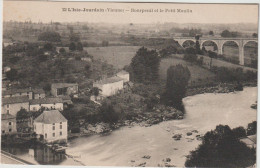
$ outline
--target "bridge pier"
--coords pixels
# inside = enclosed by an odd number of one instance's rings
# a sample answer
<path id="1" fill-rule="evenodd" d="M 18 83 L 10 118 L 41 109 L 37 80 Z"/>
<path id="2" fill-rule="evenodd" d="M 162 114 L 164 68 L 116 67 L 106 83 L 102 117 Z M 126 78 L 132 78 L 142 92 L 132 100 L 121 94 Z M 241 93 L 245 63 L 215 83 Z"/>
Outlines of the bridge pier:
<path id="1" fill-rule="evenodd" d="M 215 43 L 216 44 L 218 49 L 217 53 L 222 55 L 223 53 L 223 46 L 227 41 L 231 41 L 235 42 L 238 46 L 239 53 L 238 58 L 239 56 L 239 63 L 240 65 L 244 65 L 244 57 L 245 59 L 244 52 L 244 48 L 245 44 L 249 42 L 249 41 L 253 41 L 257 43 L 258 43 L 258 39 L 256 38 L 219 38 L 213 37 L 207 38 L 201 37 L 199 41 L 200 43 L 200 47 L 202 50 L 203 44 L 203 43 L 207 41 L 211 41 Z M 183 46 L 184 42 L 188 40 L 195 42 L 195 38 L 193 37 L 175 37 L 174 40 L 179 42 L 178 43 L 182 46 Z"/>

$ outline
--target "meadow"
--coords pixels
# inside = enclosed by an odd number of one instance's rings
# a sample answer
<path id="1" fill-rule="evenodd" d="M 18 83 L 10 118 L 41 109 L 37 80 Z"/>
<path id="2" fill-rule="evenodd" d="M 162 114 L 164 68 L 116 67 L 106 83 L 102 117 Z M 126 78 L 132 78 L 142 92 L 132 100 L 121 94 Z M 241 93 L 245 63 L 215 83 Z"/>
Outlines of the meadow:
<path id="1" fill-rule="evenodd" d="M 141 46 L 109 46 L 107 47 L 84 47 L 84 50 L 87 50 L 88 53 L 93 56 L 94 59 L 99 59 L 103 61 L 105 61 L 109 64 L 113 65 L 114 67 L 118 69 L 122 69 L 125 65 L 129 65 L 131 63 L 131 59 L 135 56 L 136 52 L 140 47 Z"/>

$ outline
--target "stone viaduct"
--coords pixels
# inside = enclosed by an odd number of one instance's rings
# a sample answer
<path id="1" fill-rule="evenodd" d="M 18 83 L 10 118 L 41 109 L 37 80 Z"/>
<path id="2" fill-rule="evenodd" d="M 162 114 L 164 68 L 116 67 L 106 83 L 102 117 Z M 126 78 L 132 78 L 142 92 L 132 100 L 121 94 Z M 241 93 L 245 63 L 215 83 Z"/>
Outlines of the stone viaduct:
<path id="1" fill-rule="evenodd" d="M 244 65 L 244 46 L 249 42 L 253 41 L 257 43 L 258 43 L 258 39 L 256 38 L 230 38 L 212 37 L 200 37 L 199 41 L 201 49 L 204 45 L 204 44 L 206 41 L 210 41 L 215 43 L 218 49 L 218 54 L 223 54 L 223 47 L 226 42 L 230 42 L 231 41 L 236 43 L 238 47 L 239 51 L 239 61 L 240 65 Z M 192 41 L 195 43 L 196 41 L 194 37 L 173 37 L 174 40 L 179 42 L 178 43 L 182 46 L 187 41 Z"/>

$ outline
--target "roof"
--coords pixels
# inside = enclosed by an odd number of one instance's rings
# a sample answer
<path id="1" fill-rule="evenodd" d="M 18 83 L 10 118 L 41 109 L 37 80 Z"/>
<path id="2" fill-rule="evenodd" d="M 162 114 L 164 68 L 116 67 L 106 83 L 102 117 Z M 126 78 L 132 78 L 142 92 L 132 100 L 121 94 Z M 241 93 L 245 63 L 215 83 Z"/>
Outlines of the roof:
<path id="1" fill-rule="evenodd" d="M 76 83 L 54 83 L 50 86 L 56 88 L 62 88 L 74 86 L 78 86 L 78 84 Z"/>
<path id="2" fill-rule="evenodd" d="M 43 98 L 41 99 L 34 99 L 30 100 L 30 104 L 34 105 L 35 104 L 49 104 L 58 103 L 62 103 L 63 102 L 62 98 Z"/>
<path id="3" fill-rule="evenodd" d="M 26 96 L 17 96 L 19 97 L 14 97 L 2 98 L 2 104 L 13 104 L 20 103 L 24 103 L 28 102 L 29 104 L 29 98 Z"/>
<path id="4" fill-rule="evenodd" d="M 248 144 L 256 144 L 257 140 L 257 136 L 255 135 L 251 135 L 244 138 L 241 138 L 240 140 L 245 143 Z"/>
<path id="5" fill-rule="evenodd" d="M 12 39 L 4 38 L 3 39 L 3 43 L 12 43 Z"/>
<path id="6" fill-rule="evenodd" d="M 35 93 L 39 93 L 38 94 L 40 93 L 41 94 L 46 92 L 42 89 L 33 89 L 34 94 Z"/>
<path id="7" fill-rule="evenodd" d="M 1 116 L 1 120 L 15 119 L 16 117 L 10 114 L 2 114 Z"/>
<path id="8" fill-rule="evenodd" d="M 123 79 L 119 77 L 115 76 L 113 77 L 107 78 L 94 82 L 94 84 L 104 84 L 115 83 L 116 82 L 123 81 Z"/>
<path id="9" fill-rule="evenodd" d="M 71 100 L 71 97 L 68 95 L 59 95 L 59 99 L 60 98 L 63 100 Z"/>
<path id="10" fill-rule="evenodd" d="M 66 122 L 68 120 L 57 110 L 51 110 L 49 111 L 43 111 L 43 113 L 37 117 L 34 121 L 34 122 L 38 122 L 46 124 L 49 124 L 62 122 Z"/>
<path id="11" fill-rule="evenodd" d="M 119 75 L 125 75 L 130 73 L 124 70 L 121 71 L 116 74 Z"/>
<path id="12" fill-rule="evenodd" d="M 26 89 L 14 89 L 6 90 L 2 92 L 3 95 L 7 95 L 19 93 L 32 92 L 32 89 L 28 88 L 24 88 Z"/>

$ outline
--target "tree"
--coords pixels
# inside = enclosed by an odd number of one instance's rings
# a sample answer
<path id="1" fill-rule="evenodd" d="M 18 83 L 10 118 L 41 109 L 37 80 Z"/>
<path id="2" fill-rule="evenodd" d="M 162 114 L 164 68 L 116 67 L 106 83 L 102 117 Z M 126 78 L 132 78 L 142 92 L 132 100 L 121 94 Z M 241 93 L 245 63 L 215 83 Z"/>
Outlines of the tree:
<path id="1" fill-rule="evenodd" d="M 257 123 L 258 122 L 254 121 L 253 122 L 248 124 L 247 133 L 247 135 L 255 135 L 257 132 Z"/>
<path id="2" fill-rule="evenodd" d="M 76 46 L 74 42 L 71 42 L 69 46 L 69 50 L 74 51 L 76 50 Z"/>
<path id="3" fill-rule="evenodd" d="M 217 58 L 217 53 L 214 52 L 209 50 L 208 53 L 209 57 L 211 58 L 210 63 L 210 69 L 212 66 L 212 62 L 213 58 Z"/>
<path id="4" fill-rule="evenodd" d="M 77 45 L 77 50 L 79 51 L 83 51 L 83 46 L 81 42 L 78 42 Z"/>
<path id="5" fill-rule="evenodd" d="M 190 77 L 190 72 L 188 68 L 187 67 L 183 67 L 183 65 L 179 64 L 175 66 L 170 66 L 167 71 L 167 75 L 166 88 L 165 92 L 163 94 L 163 101 L 164 101 L 166 105 L 172 106 L 178 109 L 183 110 L 183 107 L 182 100 L 186 93 L 186 91 Z"/>
<path id="6" fill-rule="evenodd" d="M 238 32 L 231 32 L 227 30 L 225 30 L 221 33 L 221 37 L 237 37 L 238 36 Z"/>
<path id="7" fill-rule="evenodd" d="M 56 42 L 60 42 L 61 40 L 60 34 L 56 32 L 49 31 L 45 31 L 47 32 L 44 32 L 40 34 L 39 33 L 38 40 L 41 41 Z"/>
<path id="8" fill-rule="evenodd" d="M 19 120 L 20 119 L 27 119 L 29 116 L 29 114 L 26 109 L 22 108 L 17 112 L 16 118 Z"/>
<path id="9" fill-rule="evenodd" d="M 44 45 L 44 49 L 48 51 L 53 51 L 54 49 L 54 45 L 53 47 L 52 43 L 47 43 Z"/>
<path id="10" fill-rule="evenodd" d="M 67 52 L 66 51 L 63 47 L 59 49 L 59 52 L 63 54 Z"/>
<path id="11" fill-rule="evenodd" d="M 214 36 L 214 32 L 211 30 L 210 32 L 209 30 L 209 35 Z"/>
<path id="12" fill-rule="evenodd" d="M 188 47 L 190 48 L 186 48 L 185 53 L 183 59 L 189 62 L 193 63 L 197 61 L 196 49 L 192 48 L 194 47 Z"/>
<path id="13" fill-rule="evenodd" d="M 72 33 L 70 36 L 70 41 L 73 42 L 79 42 L 80 40 L 80 36 L 78 34 Z"/>
<path id="14" fill-rule="evenodd" d="M 229 126 L 218 125 L 215 130 L 210 131 L 205 134 L 203 138 L 202 143 L 196 150 L 190 152 L 185 163 L 185 167 L 247 167 L 253 165 L 256 161 L 256 153 L 255 149 L 248 147 L 235 136 L 233 131 L 231 130 Z"/>
<path id="15" fill-rule="evenodd" d="M 10 71 L 6 72 L 6 76 L 8 80 L 9 79 L 11 81 L 18 80 L 18 71 L 16 69 L 12 68 Z"/>
<path id="16" fill-rule="evenodd" d="M 257 38 L 258 36 L 258 34 L 257 33 L 253 33 L 252 36 L 253 38 Z"/>
<path id="17" fill-rule="evenodd" d="M 149 82 L 158 80 L 159 75 L 159 71 L 160 59 L 157 52 L 154 50 L 149 50 L 146 48 L 142 47 L 137 51 L 135 56 L 133 57 L 130 65 L 131 67 L 132 73 L 132 77 L 134 81 L 141 82 L 141 83 L 144 82 L 150 81 Z"/>
<path id="18" fill-rule="evenodd" d="M 99 111 L 101 118 L 102 121 L 108 123 L 112 124 L 113 123 L 117 122 L 119 119 L 119 114 L 117 113 L 116 112 L 113 105 L 111 103 L 105 102 L 104 102 L 99 109 Z"/>
<path id="19" fill-rule="evenodd" d="M 240 126 L 241 127 L 237 127 L 233 129 L 232 130 L 233 133 L 236 138 L 241 138 L 246 136 L 246 132 L 245 128 L 244 128 Z"/>
<path id="20" fill-rule="evenodd" d="M 99 94 L 101 90 L 99 88 L 95 87 L 93 87 L 91 91 L 91 95 L 92 94 L 97 97 Z"/>

